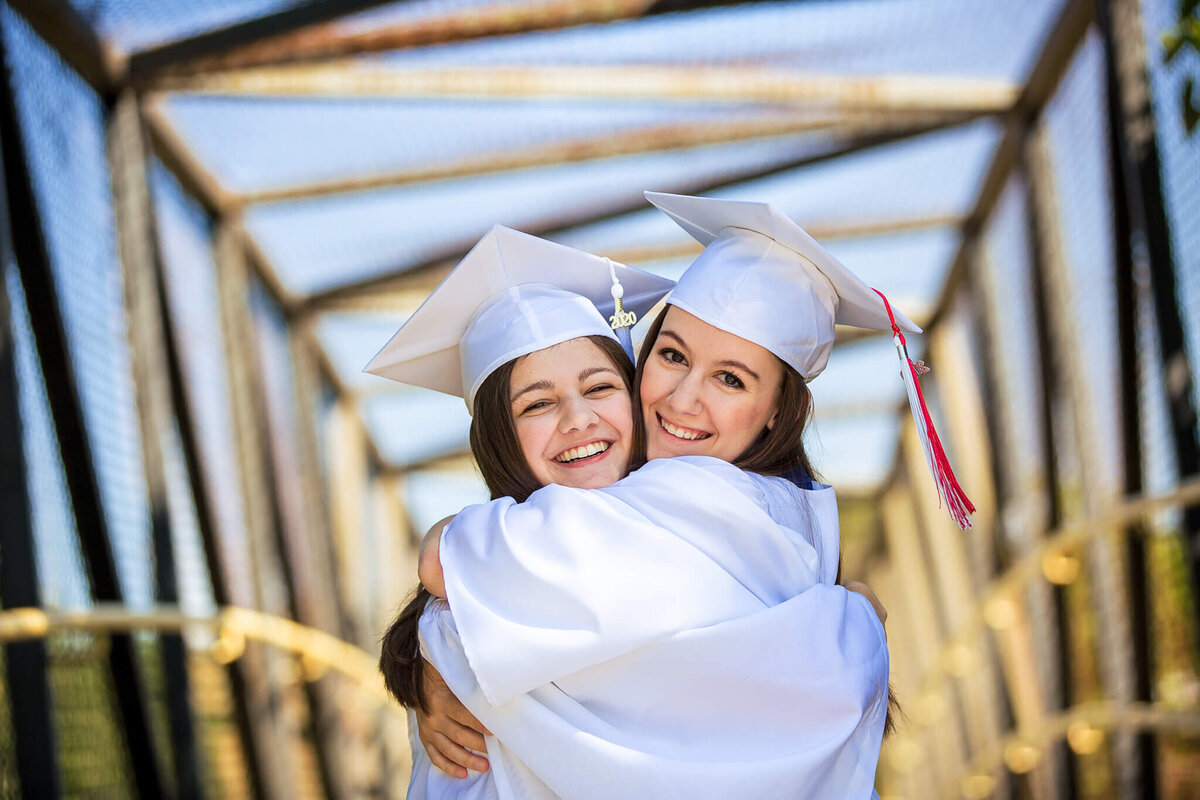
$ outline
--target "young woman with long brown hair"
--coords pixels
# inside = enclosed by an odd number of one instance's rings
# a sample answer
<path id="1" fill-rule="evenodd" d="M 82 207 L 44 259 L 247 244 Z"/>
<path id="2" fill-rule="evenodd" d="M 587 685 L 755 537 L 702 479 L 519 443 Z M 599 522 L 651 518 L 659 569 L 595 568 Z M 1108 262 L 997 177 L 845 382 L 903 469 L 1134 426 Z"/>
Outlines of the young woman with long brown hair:
<path id="1" fill-rule="evenodd" d="M 540 487 L 552 483 L 581 488 L 608 486 L 629 472 L 630 460 L 645 453 L 641 430 L 633 425 L 631 358 L 618 340 L 627 315 L 643 314 L 668 291 L 673 282 L 499 226 L 486 235 L 368 366 L 368 372 L 462 396 L 471 412 L 470 447 L 491 496 L 523 500 Z M 452 785 L 449 775 L 466 773 L 457 764 L 485 767 L 486 762 L 465 748 L 484 749 L 479 723 L 463 710 L 429 722 L 426 684 L 439 685 L 437 674 L 419 657 L 418 624 L 430 605 L 431 595 L 421 586 L 383 636 L 380 666 L 390 693 L 410 710 L 410 735 L 414 759 L 411 796 L 470 796 L 471 786 Z M 451 739 L 440 731 L 452 725 Z"/>

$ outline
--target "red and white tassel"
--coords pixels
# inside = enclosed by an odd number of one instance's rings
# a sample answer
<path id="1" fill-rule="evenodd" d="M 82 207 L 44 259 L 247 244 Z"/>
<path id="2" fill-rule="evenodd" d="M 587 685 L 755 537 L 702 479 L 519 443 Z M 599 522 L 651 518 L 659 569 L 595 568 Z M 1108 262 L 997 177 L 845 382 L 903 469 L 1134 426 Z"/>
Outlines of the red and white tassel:
<path id="1" fill-rule="evenodd" d="M 891 323 L 893 339 L 902 363 L 901 374 L 907 391 L 910 407 L 927 461 L 939 493 L 940 500 L 944 502 L 950 514 L 961 530 L 972 526 L 970 516 L 976 509 L 960 486 L 954 474 L 934 426 L 919 384 L 919 377 L 930 370 L 922 363 L 914 363 L 907 352 L 906 341 L 895 320 L 890 304 L 885 296 L 879 290 L 874 290 L 883 301 Z"/>

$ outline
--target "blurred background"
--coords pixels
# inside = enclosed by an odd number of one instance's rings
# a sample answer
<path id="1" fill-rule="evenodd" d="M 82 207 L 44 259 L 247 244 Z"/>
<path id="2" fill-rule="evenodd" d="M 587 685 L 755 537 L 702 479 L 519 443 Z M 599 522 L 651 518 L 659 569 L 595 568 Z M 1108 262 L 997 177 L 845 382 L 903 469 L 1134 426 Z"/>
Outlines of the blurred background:
<path id="1" fill-rule="evenodd" d="M 926 329 L 910 345 L 934 370 L 922 381 L 958 475 L 978 508 L 974 529 L 961 534 L 940 507 L 910 420 L 889 337 L 847 333 L 813 391 L 817 410 L 808 450 L 841 499 L 845 577 L 868 581 L 888 606 L 893 680 L 907 715 L 881 757 L 877 788 L 886 798 L 1200 798 L 1200 456 L 1196 418 L 1200 336 L 1200 17 L 1196 0 L 849 0 L 729 3 L 681 0 L 9 0 L 0 4 L 3 280 L 0 289 L 0 797 L 403 798 L 409 765 L 404 717 L 384 696 L 374 667 L 380 633 L 413 586 L 416 538 L 435 520 L 486 496 L 466 448 L 467 415 L 460 400 L 387 382 L 359 370 L 481 234 L 498 222 L 674 277 L 698 248 L 641 197 L 644 189 L 772 201 Z"/>

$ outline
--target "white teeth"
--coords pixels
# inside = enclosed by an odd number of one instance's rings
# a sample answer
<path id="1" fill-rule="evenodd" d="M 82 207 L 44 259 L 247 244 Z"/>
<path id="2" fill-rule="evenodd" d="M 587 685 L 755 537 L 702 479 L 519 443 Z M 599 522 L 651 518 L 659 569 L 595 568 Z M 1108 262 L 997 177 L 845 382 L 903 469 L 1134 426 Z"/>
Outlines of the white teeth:
<path id="1" fill-rule="evenodd" d="M 606 451 L 610 445 L 606 442 L 593 442 L 586 445 L 570 449 L 564 452 L 554 459 L 560 462 L 566 463 L 597 454 Z"/>
<path id="2" fill-rule="evenodd" d="M 673 425 L 664 419 L 660 419 L 661 425 L 668 433 L 675 437 L 687 440 L 695 440 L 703 438 L 707 438 L 707 434 L 701 433 L 694 433 L 686 431 Z"/>

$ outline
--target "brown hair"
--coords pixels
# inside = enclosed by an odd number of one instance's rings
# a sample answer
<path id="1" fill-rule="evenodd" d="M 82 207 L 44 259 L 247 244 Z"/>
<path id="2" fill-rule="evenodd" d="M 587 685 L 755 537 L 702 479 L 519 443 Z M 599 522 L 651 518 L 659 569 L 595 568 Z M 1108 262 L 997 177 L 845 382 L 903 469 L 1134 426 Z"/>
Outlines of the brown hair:
<path id="1" fill-rule="evenodd" d="M 511 375 L 520 358 L 508 362 L 495 370 L 484 380 L 476 394 L 469 438 L 471 450 L 492 499 L 509 497 L 521 503 L 541 486 L 523 455 L 511 411 Z M 424 711 L 427 705 L 422 686 L 423 662 L 419 652 L 418 621 L 432 595 L 423 586 L 418 586 L 382 637 L 379 666 L 388 692 L 403 706 Z M 632 405 L 637 408 L 633 365 L 619 344 L 608 336 L 584 336 L 599 348 L 617 370 L 631 396 Z M 631 447 L 631 461 L 636 464 L 644 463 L 645 441 L 644 430 L 635 414 Z"/>

